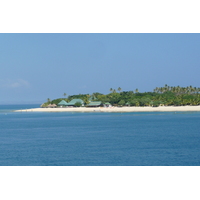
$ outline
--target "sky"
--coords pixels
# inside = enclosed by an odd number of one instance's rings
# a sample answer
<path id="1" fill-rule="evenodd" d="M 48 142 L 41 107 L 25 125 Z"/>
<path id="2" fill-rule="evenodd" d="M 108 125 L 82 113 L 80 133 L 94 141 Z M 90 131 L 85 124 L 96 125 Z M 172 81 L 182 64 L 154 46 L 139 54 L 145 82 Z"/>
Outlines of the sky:
<path id="1" fill-rule="evenodd" d="M 81 94 L 91 94 L 95 92 L 99 92 L 105 94 L 109 93 L 110 88 L 116 89 L 121 86 L 122 91 L 134 91 L 137 87 L 141 93 L 151 91 L 156 87 L 161 87 L 167 84 L 170 86 L 189 86 L 200 87 L 199 81 L 200 67 L 200 34 L 182 33 L 100 33 L 36 33 L 31 34 L 25 33 L 2 33 L 0 36 L 0 66 L 1 70 L 0 77 L 0 103 L 43 103 L 49 98 L 52 100 L 58 98 L 62 98 L 64 93 L 68 95 Z"/>

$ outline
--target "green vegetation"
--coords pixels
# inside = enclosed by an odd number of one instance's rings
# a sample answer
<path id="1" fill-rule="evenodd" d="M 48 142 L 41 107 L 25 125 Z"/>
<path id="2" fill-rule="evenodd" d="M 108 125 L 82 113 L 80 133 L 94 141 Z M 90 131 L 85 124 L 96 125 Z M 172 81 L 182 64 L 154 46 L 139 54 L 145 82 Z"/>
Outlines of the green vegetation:
<path id="1" fill-rule="evenodd" d="M 73 105 L 76 107 L 81 107 L 83 105 L 79 102 L 77 102 Z"/>
<path id="2" fill-rule="evenodd" d="M 67 94 L 65 93 L 63 95 L 65 98 Z"/>
<path id="3" fill-rule="evenodd" d="M 200 105 L 200 88 L 190 86 L 186 87 L 179 87 L 181 86 L 174 87 L 168 86 L 166 83 L 164 87 L 157 87 L 152 91 L 154 92 L 148 92 L 140 93 L 138 89 L 136 89 L 133 91 L 123 91 L 119 86 L 118 90 L 110 88 L 110 93 L 105 95 L 97 92 L 90 95 L 88 94 L 83 94 L 68 96 L 68 98 L 61 98 L 52 100 L 52 102 L 49 98 L 46 103 L 42 104 L 46 106 L 49 104 L 55 104 L 57 105 L 61 100 L 65 100 L 67 102 L 71 101 L 73 99 L 82 99 L 86 105 L 91 101 L 101 101 L 102 103 L 103 104 L 107 102 L 114 106 L 152 106 L 156 107 L 161 105 L 170 106 L 175 106 L 196 105 Z M 66 96 L 64 92 L 64 97 Z M 78 106 L 80 105 L 75 105 Z"/>

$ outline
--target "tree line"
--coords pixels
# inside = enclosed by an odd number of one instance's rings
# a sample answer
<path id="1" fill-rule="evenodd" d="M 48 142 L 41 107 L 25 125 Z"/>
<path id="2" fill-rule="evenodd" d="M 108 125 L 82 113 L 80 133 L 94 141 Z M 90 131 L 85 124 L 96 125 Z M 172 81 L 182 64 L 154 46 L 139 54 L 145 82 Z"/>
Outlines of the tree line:
<path id="1" fill-rule="evenodd" d="M 49 98 L 48 101 L 44 104 L 58 104 L 61 100 L 65 100 L 67 102 L 71 101 L 73 99 L 82 99 L 86 105 L 91 101 L 101 101 L 102 103 L 103 104 L 107 102 L 114 106 L 152 106 L 156 107 L 162 105 L 169 106 L 173 106 L 196 105 L 200 105 L 200 88 L 190 86 L 186 87 L 175 86 L 168 86 L 166 83 L 164 87 L 157 87 L 152 91 L 154 92 L 145 92 L 141 93 L 137 88 L 133 91 L 123 91 L 120 87 L 116 90 L 117 89 L 110 88 L 110 93 L 106 94 L 104 94 L 96 92 L 92 94 L 83 94 L 73 95 L 66 97 L 67 95 L 68 94 L 64 93 L 64 98 L 60 98 L 52 100 L 52 102 Z"/>

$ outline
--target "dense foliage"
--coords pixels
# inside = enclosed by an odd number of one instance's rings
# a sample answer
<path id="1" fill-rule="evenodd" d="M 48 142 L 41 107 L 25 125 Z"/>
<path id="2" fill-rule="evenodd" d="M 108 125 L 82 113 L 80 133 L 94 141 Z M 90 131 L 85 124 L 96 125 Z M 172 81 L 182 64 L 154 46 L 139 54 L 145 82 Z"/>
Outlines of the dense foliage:
<path id="1" fill-rule="evenodd" d="M 52 104 L 57 104 L 63 99 L 67 102 L 71 101 L 73 99 L 81 99 L 83 100 L 85 104 L 87 104 L 91 101 L 101 101 L 102 103 L 103 104 L 107 102 L 114 106 L 158 106 L 163 105 L 168 106 L 175 105 L 173 106 L 195 105 L 200 105 L 200 88 L 193 87 L 191 86 L 187 87 L 183 87 L 177 86 L 178 87 L 173 87 L 166 85 L 163 87 L 157 87 L 152 91 L 154 92 L 148 92 L 140 93 L 138 89 L 134 91 L 120 91 L 123 89 L 119 88 L 118 88 L 117 92 L 116 90 L 111 88 L 109 94 L 93 93 L 92 95 L 86 94 L 82 94 L 70 96 L 67 97 L 69 98 L 61 98 L 53 100 L 48 99 L 48 100 L 45 104 L 45 105 Z"/>

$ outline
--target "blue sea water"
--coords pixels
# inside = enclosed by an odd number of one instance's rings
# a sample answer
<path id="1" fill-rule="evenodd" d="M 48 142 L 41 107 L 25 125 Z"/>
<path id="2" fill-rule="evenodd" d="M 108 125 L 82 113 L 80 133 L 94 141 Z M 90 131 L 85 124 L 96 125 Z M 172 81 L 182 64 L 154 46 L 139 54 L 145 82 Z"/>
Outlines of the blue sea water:
<path id="1" fill-rule="evenodd" d="M 14 112 L 12 110 L 39 107 L 39 105 L 0 105 L 0 166 L 200 166 L 200 112 L 156 112 L 134 113 L 100 113 L 96 112 L 92 113 L 58 112 L 59 113 L 31 112 Z"/>

